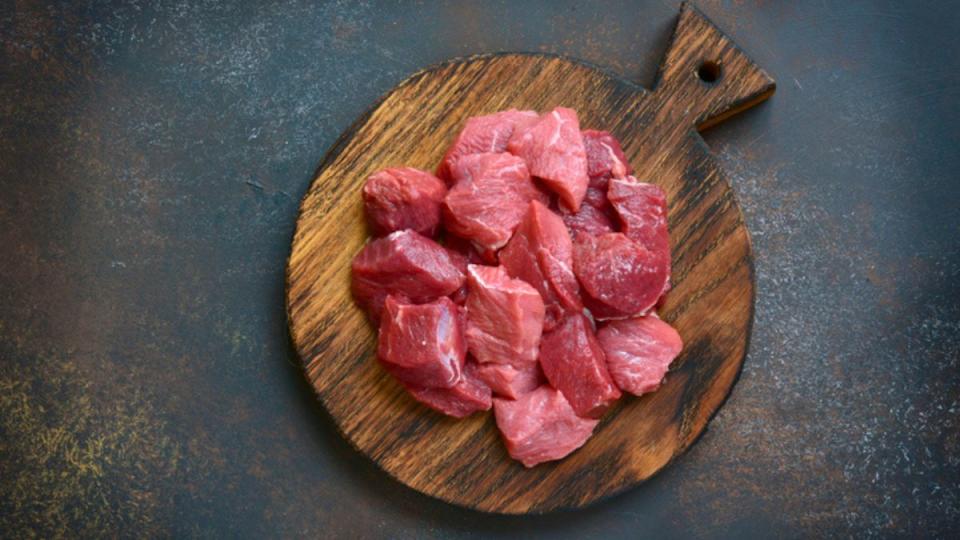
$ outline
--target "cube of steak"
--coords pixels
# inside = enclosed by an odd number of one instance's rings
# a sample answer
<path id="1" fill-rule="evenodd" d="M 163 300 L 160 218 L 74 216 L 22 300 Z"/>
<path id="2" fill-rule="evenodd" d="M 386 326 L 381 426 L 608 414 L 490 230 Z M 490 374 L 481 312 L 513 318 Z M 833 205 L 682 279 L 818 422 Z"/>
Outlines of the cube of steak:
<path id="1" fill-rule="evenodd" d="M 622 231 L 628 238 L 639 243 L 649 250 L 664 256 L 669 260 L 670 253 L 666 197 L 661 187 L 652 184 L 640 182 L 631 175 L 623 179 L 611 179 L 608 188 L 608 199 L 616 212 L 622 225 Z"/>
<path id="2" fill-rule="evenodd" d="M 497 251 L 485 249 L 476 245 L 471 241 L 452 234 L 448 231 L 444 236 L 444 244 L 448 249 L 456 252 L 464 256 L 467 262 L 471 264 L 477 264 L 498 265 Z"/>
<path id="3" fill-rule="evenodd" d="M 502 397 L 517 399 L 521 396 L 539 387 L 545 380 L 539 365 L 535 363 L 523 368 L 517 368 L 508 364 L 486 363 L 488 364 L 477 364 L 475 370 L 477 377 L 489 386 L 494 393 Z"/>
<path id="4" fill-rule="evenodd" d="M 465 155 L 480 153 L 500 153 L 506 151 L 507 144 L 517 125 L 524 128 L 537 120 L 538 114 L 534 111 L 519 111 L 514 109 L 491 114 L 469 118 L 462 129 L 446 152 L 437 170 L 437 176 L 447 181 L 452 181 L 451 171 L 453 163 Z"/>
<path id="5" fill-rule="evenodd" d="M 449 299 L 445 297 L 430 303 L 422 304 L 410 304 L 401 302 L 389 295 L 385 302 L 385 307 L 379 331 L 378 358 L 387 370 L 405 384 L 423 388 L 451 388 L 461 381 L 466 352 L 462 321 L 456 305 Z"/>
<path id="6" fill-rule="evenodd" d="M 352 291 L 359 305 L 364 308 L 375 322 L 379 321 L 385 298 L 391 294 L 404 297 L 416 303 L 429 301 L 452 293 L 461 287 L 465 278 L 445 249 L 434 241 L 411 230 L 403 230 L 371 241 L 354 257 L 352 264 Z"/>
<path id="7" fill-rule="evenodd" d="M 551 387 L 544 385 L 513 400 L 494 398 L 493 405 L 495 419 L 509 454 L 514 459 L 519 461 L 529 468 L 544 462 L 561 459 L 583 445 L 591 435 L 599 421 L 579 417 L 561 393 Z"/>
<path id="8" fill-rule="evenodd" d="M 560 215 L 564 223 L 569 229 L 571 234 L 584 233 L 596 236 L 610 232 L 615 232 L 614 222 L 607 213 L 592 204 L 585 199 L 584 204 L 582 204 L 579 211 L 574 213 L 561 208 Z M 598 191 L 588 187 L 588 193 Z"/>
<path id="9" fill-rule="evenodd" d="M 536 290 L 524 281 L 511 278 L 503 267 L 469 265 L 467 273 L 468 293 L 466 303 L 466 339 L 470 353 L 481 363 L 511 364 L 517 367 L 524 367 L 536 363 L 544 317 L 544 304 Z"/>
<path id="10" fill-rule="evenodd" d="M 614 384 L 607 369 L 604 354 L 589 321 L 582 313 L 570 314 L 553 330 L 544 334 L 541 340 L 540 355 L 540 363 L 546 377 L 552 386 L 561 392 L 579 416 L 597 418 L 603 414 L 611 404 L 621 396 L 620 392 Z"/>
<path id="11" fill-rule="evenodd" d="M 578 210 L 586 192 L 588 182 L 587 167 L 587 157 L 576 111 L 566 108 L 558 107 L 549 113 L 545 114 L 528 128 L 515 130 L 507 146 L 508 151 L 523 158 L 531 174 L 541 179 L 548 187 L 559 195 L 561 203 L 570 210 Z"/>
<path id="12" fill-rule="evenodd" d="M 535 287 L 543 298 L 546 309 L 545 327 L 550 330 L 568 311 L 578 311 L 583 308 L 578 295 L 579 287 L 572 270 L 572 242 L 563 221 L 543 204 L 535 201 L 530 203 L 528 210 L 510 241 L 500 253 L 500 261 L 510 275 L 523 280 Z"/>
<path id="13" fill-rule="evenodd" d="M 668 370 L 670 364 L 682 350 L 683 342 L 677 331 L 668 324 L 653 315 L 643 317 L 609 322 L 597 332 L 597 338 L 606 354 L 607 366 L 614 381 L 621 390 L 638 396 L 657 389 Z"/>
<path id="14" fill-rule="evenodd" d="M 582 134 L 586 153 L 588 177 L 613 177 L 620 178 L 632 173 L 632 168 L 623 152 L 619 142 L 610 132 L 594 130 L 584 130 Z"/>
<path id="15" fill-rule="evenodd" d="M 492 395 L 490 387 L 473 373 L 471 368 L 467 366 L 457 384 L 450 388 L 441 388 L 419 387 L 411 385 L 404 385 L 408 391 L 416 400 L 430 408 L 447 415 L 458 418 L 463 418 L 475 412 L 489 410 L 492 403 Z"/>
<path id="16" fill-rule="evenodd" d="M 607 176 L 590 176 L 588 184 L 588 190 L 583 201 L 591 204 L 600 209 L 612 209 L 607 198 L 607 194 L 610 178 Z"/>
<path id="17" fill-rule="evenodd" d="M 448 230 L 454 234 L 471 241 L 484 250 L 497 250 L 507 243 L 524 214 L 531 199 L 547 202 L 547 196 L 535 186 L 522 159 L 506 153 L 467 154 L 453 164 L 452 173 L 456 182 L 447 194 L 443 207 L 443 219 Z"/>
<path id="18" fill-rule="evenodd" d="M 574 245 L 574 271 L 582 287 L 584 304 L 598 321 L 644 315 L 654 306 L 663 291 L 669 277 L 669 257 L 649 250 L 620 233 L 611 233 L 595 236 L 581 233 L 577 235 Z"/>
<path id="19" fill-rule="evenodd" d="M 429 173 L 409 167 L 398 167 L 381 170 L 368 177 L 363 189 L 363 197 L 367 219 L 375 236 L 385 235 L 398 230 L 411 229 L 430 238 L 436 234 L 441 217 L 440 209 L 447 190 L 445 184 L 439 179 Z"/>

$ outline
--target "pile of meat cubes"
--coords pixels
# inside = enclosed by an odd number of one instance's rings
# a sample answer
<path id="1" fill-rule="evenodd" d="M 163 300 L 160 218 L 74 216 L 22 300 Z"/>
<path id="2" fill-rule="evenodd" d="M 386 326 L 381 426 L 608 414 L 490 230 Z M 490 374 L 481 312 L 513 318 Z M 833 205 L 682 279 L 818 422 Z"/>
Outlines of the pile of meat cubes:
<path id="1" fill-rule="evenodd" d="M 491 408 L 510 455 L 528 467 L 565 456 L 586 443 L 604 412 L 625 392 L 637 396 L 657 389 L 682 346 L 681 337 L 653 311 L 670 286 L 670 251 L 665 194 L 658 186 L 636 180 L 617 140 L 608 132 L 580 129 L 576 111 L 560 107 L 544 114 L 514 109 L 469 119 L 444 156 L 435 174 L 408 167 L 387 168 L 369 176 L 363 189 L 366 214 L 374 237 L 356 256 L 352 264 L 354 297 L 379 329 L 378 360 L 422 404 L 458 419 Z"/>

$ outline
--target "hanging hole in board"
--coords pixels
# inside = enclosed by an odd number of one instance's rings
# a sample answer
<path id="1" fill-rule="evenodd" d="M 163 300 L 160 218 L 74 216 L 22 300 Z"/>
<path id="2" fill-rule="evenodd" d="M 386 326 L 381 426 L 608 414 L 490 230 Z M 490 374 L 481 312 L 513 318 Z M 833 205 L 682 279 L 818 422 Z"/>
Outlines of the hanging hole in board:
<path id="1" fill-rule="evenodd" d="M 697 76 L 703 83 L 712 84 L 719 80 L 722 74 L 721 67 L 719 63 L 712 61 L 703 61 L 697 69 Z"/>

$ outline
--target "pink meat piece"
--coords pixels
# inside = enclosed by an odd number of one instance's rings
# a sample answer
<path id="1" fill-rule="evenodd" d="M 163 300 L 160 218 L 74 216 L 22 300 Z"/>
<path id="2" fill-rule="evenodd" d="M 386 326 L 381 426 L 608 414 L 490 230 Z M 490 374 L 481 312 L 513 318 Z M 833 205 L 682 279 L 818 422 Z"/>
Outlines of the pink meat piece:
<path id="1" fill-rule="evenodd" d="M 560 215 L 571 234 L 584 233 L 595 236 L 610 232 L 615 232 L 614 222 L 607 213 L 602 210 L 585 199 L 578 212 L 572 213 L 564 209 L 560 209 Z M 598 190 L 588 189 L 588 194 Z"/>
<path id="2" fill-rule="evenodd" d="M 465 275 L 468 265 L 475 262 L 471 260 L 470 256 L 458 250 L 453 248 L 447 243 L 444 247 L 453 265 Z"/>
<path id="3" fill-rule="evenodd" d="M 405 229 L 411 229 L 430 238 L 436 233 L 441 217 L 441 206 L 447 191 L 445 184 L 430 173 L 409 167 L 398 167 L 381 170 L 368 177 L 362 192 L 367 218 L 374 236 L 378 236 Z"/>
<path id="4" fill-rule="evenodd" d="M 437 176 L 447 181 L 452 181 L 451 171 L 453 163 L 465 155 L 481 153 L 500 153 L 506 151 L 508 141 L 517 127 L 523 129 L 530 125 L 538 119 L 538 114 L 533 111 L 521 111 L 514 109 L 491 114 L 469 118 L 462 129 L 446 152 L 437 170 Z"/>
<path id="5" fill-rule="evenodd" d="M 596 188 L 593 184 L 595 179 L 591 179 L 591 184 L 588 188 L 584 200 L 584 204 L 588 204 L 602 211 L 611 219 L 615 221 L 616 215 L 607 198 L 607 188 L 609 180 L 601 177 L 596 177 Z"/>
<path id="6" fill-rule="evenodd" d="M 523 280 L 511 278 L 503 267 L 469 265 L 467 273 L 468 294 L 466 302 L 467 319 L 466 338 L 470 353 L 481 363 L 509 364 L 521 368 L 536 363 L 544 316 L 544 304 L 538 292 Z"/>
<path id="7" fill-rule="evenodd" d="M 444 297 L 426 304 L 414 304 L 404 303 L 389 295 L 385 302 L 384 316 L 379 329 L 378 358 L 388 371 L 405 384 L 423 388 L 451 388 L 461 381 L 466 353 L 462 320 L 458 312 L 458 307 L 449 299 Z"/>
<path id="8" fill-rule="evenodd" d="M 492 395 L 490 387 L 477 377 L 468 364 L 460 379 L 453 387 L 445 388 L 420 387 L 409 385 L 403 385 L 416 400 L 437 411 L 456 418 L 462 418 L 479 411 L 490 410 L 492 403 Z"/>
<path id="9" fill-rule="evenodd" d="M 610 132 L 594 130 L 584 130 L 582 133 L 587 161 L 587 172 L 590 177 L 613 177 L 620 178 L 632 173 L 632 169 L 618 141 Z"/>
<path id="10" fill-rule="evenodd" d="M 502 397 L 516 399 L 540 386 L 544 380 L 540 366 L 535 363 L 522 368 L 517 368 L 508 364 L 501 364 L 490 363 L 486 364 L 477 364 L 476 371 L 477 377 L 488 385 L 494 393 Z"/>
<path id="11" fill-rule="evenodd" d="M 542 116 L 528 128 L 515 130 L 507 146 L 508 151 L 523 158 L 527 165 L 531 174 L 541 179 L 548 187 L 559 195 L 561 203 L 570 210 L 577 211 L 584 197 L 589 179 L 587 173 L 587 157 L 576 111 L 566 108 L 559 107 Z"/>
<path id="12" fill-rule="evenodd" d="M 579 416 L 593 418 L 601 416 L 621 395 L 610 376 L 607 369 L 604 353 L 595 335 L 590 322 L 582 313 L 569 314 L 559 326 L 542 336 L 540 352 L 540 363 L 546 377 L 552 386 L 561 392 Z"/>
<path id="13" fill-rule="evenodd" d="M 572 269 L 572 242 L 563 220 L 540 202 L 530 202 L 529 208 L 513 237 L 500 253 L 500 261 L 510 275 L 523 280 L 535 287 L 542 297 L 546 308 L 546 328 L 551 329 L 567 311 L 578 311 L 583 308 L 578 295 L 579 287 Z"/>
<path id="14" fill-rule="evenodd" d="M 677 331 L 668 324 L 653 315 L 644 317 L 614 321 L 607 324 L 597 332 L 597 338 L 606 355 L 608 369 L 614 381 L 621 390 L 638 396 L 657 389 L 661 383 L 671 363 L 682 350 L 683 342 Z"/>
<path id="15" fill-rule="evenodd" d="M 465 274 L 469 263 L 469 259 L 468 256 L 452 248 L 448 244 L 443 246 L 449 255 L 452 262 L 456 268 Z M 463 306 L 466 300 L 467 294 L 467 289 L 465 281 L 464 284 L 448 296 L 458 305 Z"/>
<path id="16" fill-rule="evenodd" d="M 669 276 L 669 256 L 654 252 L 631 240 L 622 233 L 609 233 L 598 236 L 592 236 L 582 233 L 577 235 L 574 245 L 574 271 L 582 287 L 584 304 L 598 320 L 630 317 L 643 315 L 653 307 L 663 291 Z"/>
<path id="17" fill-rule="evenodd" d="M 454 292 L 464 284 L 464 275 L 450 255 L 442 246 L 412 230 L 404 230 L 370 241 L 354 258 L 352 264 L 352 291 L 359 305 L 366 310 L 374 321 L 379 321 L 385 298 L 391 294 L 404 297 L 415 303 L 427 302 Z"/>
<path id="18" fill-rule="evenodd" d="M 659 254 L 665 254 L 668 260 L 670 250 L 667 217 L 667 206 L 665 194 L 661 188 L 653 184 L 640 182 L 631 175 L 623 179 L 610 179 L 608 190 L 608 199 L 618 215 L 622 226 L 622 231 L 627 237 L 648 249 Z"/>
<path id="19" fill-rule="evenodd" d="M 458 236 L 471 241 L 482 250 L 497 250 L 507 243 L 526 211 L 530 200 L 546 202 L 548 197 L 537 188 L 530 177 L 526 166 L 522 159 L 506 153 L 485 153 L 464 156 L 454 163 L 452 173 L 456 182 L 447 194 L 443 207 L 444 222 L 448 230 Z"/>
<path id="20" fill-rule="evenodd" d="M 485 249 L 470 241 L 449 233 L 444 236 L 444 245 L 449 249 L 457 252 L 465 257 L 468 263 L 473 264 L 478 264 L 497 265 L 497 251 Z"/>
<path id="21" fill-rule="evenodd" d="M 599 208 L 610 205 L 607 197 L 607 193 L 610 177 L 606 176 L 590 176 L 588 184 L 588 192 L 585 196 L 585 201 Z"/>
<path id="22" fill-rule="evenodd" d="M 513 400 L 494 398 L 493 405 L 495 419 L 509 454 L 514 459 L 519 461 L 529 468 L 544 462 L 561 459 L 580 447 L 588 440 L 599 420 L 582 418 L 577 415 L 562 393 L 548 386 L 544 385 Z"/>

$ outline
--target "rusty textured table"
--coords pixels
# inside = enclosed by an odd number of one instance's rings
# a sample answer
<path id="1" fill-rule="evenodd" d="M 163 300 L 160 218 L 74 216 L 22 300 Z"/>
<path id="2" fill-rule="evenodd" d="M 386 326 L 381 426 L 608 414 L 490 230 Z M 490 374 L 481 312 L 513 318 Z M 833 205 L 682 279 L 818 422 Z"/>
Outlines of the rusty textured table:
<path id="1" fill-rule="evenodd" d="M 486 516 L 428 499 L 388 479 L 340 438 L 303 379 L 289 344 L 283 307 L 283 271 L 299 199 L 325 149 L 370 103 L 409 73 L 449 57 L 500 50 L 550 51 L 582 58 L 649 85 L 675 18 L 677 3 L 494 2 L 352 3 L 195 1 L 102 3 L 95 6 L 27 0 L 0 5 L 0 531 L 6 535 L 116 535 L 440 537 L 534 536 L 671 537 L 956 535 L 960 525 L 960 99 L 959 14 L 947 2 L 914 8 L 898 2 L 699 2 L 698 6 L 779 81 L 773 100 L 705 135 L 729 171 L 754 236 L 758 286 L 755 333 L 741 379 L 705 436 L 689 453 L 644 486 L 582 511 L 527 517 Z"/>

